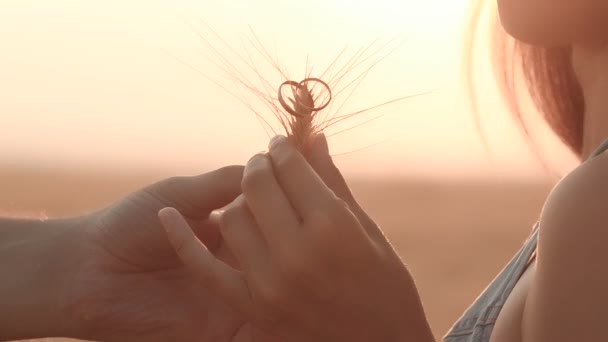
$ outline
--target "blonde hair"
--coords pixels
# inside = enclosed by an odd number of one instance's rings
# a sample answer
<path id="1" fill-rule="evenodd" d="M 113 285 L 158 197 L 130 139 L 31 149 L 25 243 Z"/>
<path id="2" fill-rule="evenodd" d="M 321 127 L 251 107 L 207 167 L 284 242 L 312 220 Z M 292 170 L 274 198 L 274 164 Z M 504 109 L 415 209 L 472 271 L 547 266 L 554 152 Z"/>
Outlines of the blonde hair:
<path id="1" fill-rule="evenodd" d="M 534 104 L 552 129 L 567 146 L 575 153 L 580 156 L 582 152 L 582 144 L 584 103 L 582 90 L 577 80 L 572 66 L 571 57 L 571 47 L 545 47 L 530 45 L 517 40 L 506 33 L 502 26 L 495 6 L 490 6 L 483 0 L 472 0 L 470 30 L 468 34 L 467 49 L 465 59 L 468 64 L 467 71 L 467 81 L 474 101 L 475 87 L 473 76 L 474 48 L 478 40 L 477 33 L 486 10 L 492 11 L 488 17 L 490 21 L 491 33 L 492 64 L 501 92 L 514 116 L 526 134 L 530 139 L 522 111 L 521 100 L 521 94 L 518 90 L 518 85 L 523 83 Z"/>

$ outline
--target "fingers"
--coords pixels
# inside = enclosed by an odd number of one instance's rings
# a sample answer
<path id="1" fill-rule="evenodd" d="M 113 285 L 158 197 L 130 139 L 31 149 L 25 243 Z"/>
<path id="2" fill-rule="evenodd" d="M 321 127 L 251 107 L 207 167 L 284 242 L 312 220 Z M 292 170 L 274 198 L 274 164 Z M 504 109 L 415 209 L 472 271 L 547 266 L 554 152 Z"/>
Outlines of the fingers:
<path id="1" fill-rule="evenodd" d="M 277 136 L 271 142 L 269 148 L 269 154 L 271 158 L 276 179 L 295 210 L 305 222 L 306 217 L 314 214 L 320 211 L 326 211 L 338 203 L 337 198 L 333 192 L 326 186 L 307 161 L 285 137 L 281 136 Z M 248 177 L 246 172 L 244 177 Z"/>
<path id="2" fill-rule="evenodd" d="M 312 167 L 317 173 L 328 187 L 339 197 L 346 201 L 349 205 L 356 203 L 356 202 L 345 180 L 338 169 L 335 165 L 330 155 L 327 140 L 324 134 L 320 133 L 313 138 L 310 156 L 308 160 Z"/>
<path id="3" fill-rule="evenodd" d="M 229 248 L 233 252 L 237 259 L 239 264 L 246 274 L 261 273 L 268 269 L 271 262 L 266 241 L 259 230 L 255 220 L 248 207 L 243 196 L 239 196 L 221 215 L 220 223 L 222 235 Z"/>
<path id="4" fill-rule="evenodd" d="M 241 192 L 241 183 L 243 172 L 243 166 L 229 166 L 206 173 L 201 175 L 188 177 L 173 177 L 157 183 L 147 188 L 146 190 L 156 195 L 163 205 L 173 207 L 177 209 L 186 216 L 192 219 L 202 219 L 207 217 L 211 211 L 223 207 L 235 199 Z"/>
<path id="5" fill-rule="evenodd" d="M 308 160 L 312 167 L 318 174 L 324 182 L 335 194 L 346 202 L 350 208 L 360 221 L 364 227 L 368 229 L 371 227 L 377 227 L 373 221 L 358 204 L 341 173 L 332 160 L 325 135 L 321 133 L 315 136 L 311 149 L 311 154 Z"/>
<path id="6" fill-rule="evenodd" d="M 215 292 L 225 300 L 244 312 L 248 312 L 250 304 L 249 294 L 246 283 L 241 273 L 230 267 L 224 263 L 217 260 L 209 250 L 198 240 L 181 214 L 175 208 L 164 208 L 158 212 L 159 218 L 176 253 L 183 263 L 189 269 L 201 279 L 206 287 Z"/>
<path id="7" fill-rule="evenodd" d="M 245 167 L 242 185 L 242 190 L 248 205 L 266 240 L 271 248 L 278 246 L 291 238 L 297 233 L 295 230 L 299 225 L 300 219 L 275 176 L 270 159 L 264 154 L 259 154 L 251 158 Z"/>
<path id="8" fill-rule="evenodd" d="M 221 245 L 222 237 L 220 231 L 219 220 L 214 217 L 214 212 L 212 212 L 209 217 L 201 220 L 196 220 L 188 219 L 186 220 L 196 236 L 208 249 L 214 252 Z"/>

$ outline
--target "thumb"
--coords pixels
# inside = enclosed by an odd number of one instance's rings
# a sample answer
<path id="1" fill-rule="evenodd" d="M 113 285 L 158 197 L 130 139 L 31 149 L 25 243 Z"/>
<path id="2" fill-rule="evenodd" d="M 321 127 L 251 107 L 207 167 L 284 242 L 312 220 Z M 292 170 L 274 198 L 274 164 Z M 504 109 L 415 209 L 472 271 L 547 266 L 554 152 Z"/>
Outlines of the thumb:
<path id="1" fill-rule="evenodd" d="M 356 201 L 344 178 L 339 170 L 334 163 L 330 155 L 326 137 L 323 133 L 315 135 L 312 143 L 308 162 L 321 178 L 326 185 L 334 192 L 334 194 L 346 202 L 352 212 L 356 215 L 360 222 L 368 232 L 376 231 L 378 228 L 374 222 L 365 212 Z"/>
<path id="2" fill-rule="evenodd" d="M 241 192 L 241 183 L 243 172 L 243 166 L 228 166 L 201 175 L 185 177 L 173 177 L 162 181 L 152 185 L 146 189 L 150 193 L 156 196 L 161 201 L 164 206 L 173 207 L 179 211 L 185 216 L 191 219 L 206 219 L 212 211 L 223 207 L 233 201 Z"/>

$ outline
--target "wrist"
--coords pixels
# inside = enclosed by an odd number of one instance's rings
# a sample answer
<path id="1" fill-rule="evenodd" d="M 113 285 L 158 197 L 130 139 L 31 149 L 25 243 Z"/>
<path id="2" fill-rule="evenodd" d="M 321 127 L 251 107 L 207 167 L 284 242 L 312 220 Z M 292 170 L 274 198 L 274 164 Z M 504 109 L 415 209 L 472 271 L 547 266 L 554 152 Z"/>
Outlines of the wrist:
<path id="1" fill-rule="evenodd" d="M 74 329 L 67 314 L 67 299 L 73 278 L 81 260 L 84 231 L 83 227 L 85 220 L 81 218 L 42 220 L 10 220 L 0 219 L 0 273 L 3 280 L 0 284 L 0 339 L 18 339 L 48 337 L 72 337 Z"/>

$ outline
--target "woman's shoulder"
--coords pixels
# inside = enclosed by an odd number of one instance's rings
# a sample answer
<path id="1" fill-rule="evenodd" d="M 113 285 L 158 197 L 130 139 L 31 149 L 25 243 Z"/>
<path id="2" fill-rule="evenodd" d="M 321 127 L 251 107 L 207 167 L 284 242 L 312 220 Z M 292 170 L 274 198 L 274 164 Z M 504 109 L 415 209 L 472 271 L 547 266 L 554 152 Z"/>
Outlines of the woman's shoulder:
<path id="1" fill-rule="evenodd" d="M 551 231 L 561 236 L 574 234 L 579 235 L 606 226 L 608 215 L 608 152 L 605 152 L 583 163 L 558 182 L 547 198 L 542 210 L 540 219 L 541 235 L 546 235 Z M 571 225 L 575 225 L 578 229 L 572 229 Z M 589 225 L 582 225 L 583 221 Z M 563 227 L 571 227 L 566 229 Z"/>
<path id="2" fill-rule="evenodd" d="M 535 277 L 526 301 L 522 333 L 525 341 L 570 341 L 574 340 L 587 341 L 603 339 L 606 325 L 603 318 L 608 316 L 608 272 L 604 272 L 608 264 L 608 205 L 608 153 L 603 153 L 580 165 L 555 186 L 546 201 L 539 222 L 538 256 Z"/>

